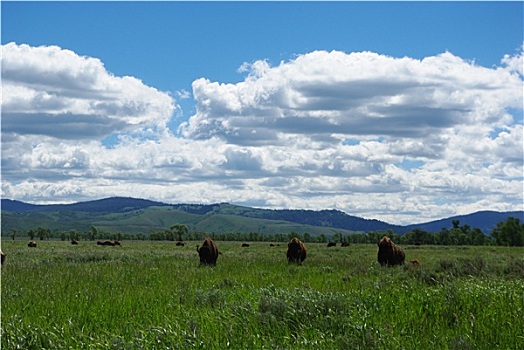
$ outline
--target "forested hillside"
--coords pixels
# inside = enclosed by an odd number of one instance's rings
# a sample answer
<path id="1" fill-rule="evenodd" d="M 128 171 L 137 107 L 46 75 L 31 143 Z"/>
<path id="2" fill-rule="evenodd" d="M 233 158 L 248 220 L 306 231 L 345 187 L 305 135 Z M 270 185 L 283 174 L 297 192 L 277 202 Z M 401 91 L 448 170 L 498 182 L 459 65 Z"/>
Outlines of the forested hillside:
<path id="1" fill-rule="evenodd" d="M 187 225 L 190 231 L 210 232 L 230 232 L 268 234 L 288 232 L 307 233 L 317 235 L 349 234 L 359 232 L 384 231 L 391 230 L 399 235 L 417 229 L 432 232 L 439 232 L 442 228 L 451 227 L 454 220 L 459 220 L 461 225 L 467 225 L 472 228 L 478 228 L 485 234 L 489 234 L 498 222 L 504 221 L 509 217 L 515 217 L 523 221 L 524 212 L 498 212 L 488 211 L 453 217 L 426 223 L 404 226 L 393 225 L 385 222 L 352 216 L 338 210 L 276 210 L 252 208 L 225 203 L 209 204 L 169 204 L 141 199 L 114 197 L 99 200 L 69 204 L 45 205 L 36 205 L 2 198 L 2 231 L 7 232 L 14 230 L 21 231 L 44 227 L 54 231 L 67 231 L 72 230 L 85 231 L 94 226 L 101 230 L 112 232 L 137 233 L 146 233 L 167 230 L 173 224 Z"/>

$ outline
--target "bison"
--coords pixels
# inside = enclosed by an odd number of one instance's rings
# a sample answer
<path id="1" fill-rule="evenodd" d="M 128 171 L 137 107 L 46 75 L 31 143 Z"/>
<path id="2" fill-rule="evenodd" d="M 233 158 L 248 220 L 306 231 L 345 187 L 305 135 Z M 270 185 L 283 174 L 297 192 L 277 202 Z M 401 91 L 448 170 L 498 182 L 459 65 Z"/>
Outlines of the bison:
<path id="1" fill-rule="evenodd" d="M 28 243 L 28 247 L 37 247 L 37 243 L 35 241 L 31 241 Z"/>
<path id="2" fill-rule="evenodd" d="M 3 265 L 6 259 L 6 255 L 0 250 L 1 260 L 1 265 Z"/>
<path id="3" fill-rule="evenodd" d="M 110 246 L 115 246 L 115 242 L 110 240 L 105 240 L 107 241 L 97 241 L 97 245 Z"/>
<path id="4" fill-rule="evenodd" d="M 348 242 L 342 242 L 341 245 L 342 247 L 346 247 L 350 246 L 350 243 Z"/>
<path id="5" fill-rule="evenodd" d="M 200 265 L 211 265 L 216 266 L 216 262 L 218 258 L 219 252 L 216 243 L 209 237 L 207 237 L 200 248 L 197 244 L 197 252 L 199 253 L 200 261 Z"/>
<path id="6" fill-rule="evenodd" d="M 327 245 L 327 247 L 335 247 L 336 246 L 336 242 L 329 242 Z"/>
<path id="7" fill-rule="evenodd" d="M 241 247 L 248 247 L 251 246 L 247 243 L 243 243 Z"/>
<path id="8" fill-rule="evenodd" d="M 385 236 L 378 242 L 379 251 L 377 259 L 381 266 L 388 265 L 386 266 L 402 265 L 404 264 L 405 254 L 403 250 L 399 247 L 394 244 L 389 237 Z"/>
<path id="9" fill-rule="evenodd" d="M 78 245 L 78 241 L 76 239 L 72 239 L 71 242 L 72 245 Z"/>
<path id="10" fill-rule="evenodd" d="M 294 237 L 288 244 L 287 254 L 287 258 L 289 263 L 295 262 L 299 264 L 303 264 L 301 263 L 306 259 L 307 251 L 306 246 L 296 237 Z"/>
<path id="11" fill-rule="evenodd" d="M 176 243 L 176 246 L 185 246 L 185 242 L 179 241 Z"/>

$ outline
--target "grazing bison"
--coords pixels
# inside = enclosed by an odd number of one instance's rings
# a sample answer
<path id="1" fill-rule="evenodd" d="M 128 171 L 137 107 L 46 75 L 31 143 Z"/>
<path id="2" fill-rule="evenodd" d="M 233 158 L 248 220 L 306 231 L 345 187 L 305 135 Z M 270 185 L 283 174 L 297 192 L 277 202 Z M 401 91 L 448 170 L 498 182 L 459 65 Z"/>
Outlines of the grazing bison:
<path id="1" fill-rule="evenodd" d="M 78 241 L 76 239 L 72 239 L 71 242 L 72 245 L 78 245 Z"/>
<path id="2" fill-rule="evenodd" d="M 1 260 L 1 265 L 3 265 L 6 259 L 6 255 L 0 250 Z"/>
<path id="3" fill-rule="evenodd" d="M 179 241 L 176 243 L 176 246 L 185 246 L 185 242 Z"/>
<path id="4" fill-rule="evenodd" d="M 213 240 L 209 237 L 207 237 L 200 248 L 197 244 L 197 252 L 199 253 L 200 261 L 200 265 L 211 265 L 215 266 L 219 253 L 217 246 Z"/>
<path id="5" fill-rule="evenodd" d="M 274 247 L 276 245 L 272 243 L 269 244 L 270 247 Z"/>
<path id="6" fill-rule="evenodd" d="M 346 247 L 350 246 L 350 243 L 348 242 L 342 242 L 341 245 L 342 247 Z"/>
<path id="7" fill-rule="evenodd" d="M 115 246 L 121 246 L 121 242 L 117 240 L 114 240 L 113 242 Z"/>
<path id="8" fill-rule="evenodd" d="M 243 242 L 242 247 L 249 247 L 249 244 L 245 243 L 244 244 Z"/>
<path id="9" fill-rule="evenodd" d="M 35 241 L 31 241 L 28 243 L 28 247 L 37 247 L 37 243 Z"/>
<path id="10" fill-rule="evenodd" d="M 107 241 L 97 241 L 97 245 L 110 246 L 115 246 L 115 242 L 110 240 L 105 240 Z"/>
<path id="11" fill-rule="evenodd" d="M 377 260 L 382 266 L 386 265 L 388 266 L 399 265 L 403 265 L 405 258 L 405 254 L 403 250 L 399 247 L 394 244 L 389 237 L 385 236 L 378 242 L 379 251 Z"/>
<path id="12" fill-rule="evenodd" d="M 299 264 L 303 264 L 301 263 L 306 259 L 307 251 L 306 247 L 298 238 L 294 237 L 288 244 L 287 254 L 287 258 L 289 263 L 295 262 Z"/>
<path id="13" fill-rule="evenodd" d="M 327 245 L 327 247 L 335 247 L 336 246 L 336 242 L 329 242 Z"/>

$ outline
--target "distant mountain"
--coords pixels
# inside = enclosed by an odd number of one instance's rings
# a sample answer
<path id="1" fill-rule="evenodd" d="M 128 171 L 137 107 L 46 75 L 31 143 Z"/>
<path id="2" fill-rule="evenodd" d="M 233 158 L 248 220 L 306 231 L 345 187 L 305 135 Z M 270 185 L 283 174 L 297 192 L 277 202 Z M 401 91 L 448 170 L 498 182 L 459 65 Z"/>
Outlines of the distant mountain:
<path id="1" fill-rule="evenodd" d="M 451 217 L 426 223 L 404 226 L 406 232 L 410 231 L 416 228 L 429 232 L 439 232 L 443 228 L 448 228 L 452 227 L 452 222 L 455 220 L 459 220 L 459 226 L 468 225 L 472 228 L 478 228 L 486 234 L 490 233 L 495 228 L 497 223 L 502 221 L 506 221 L 508 217 L 513 217 L 517 218 L 522 222 L 524 222 L 524 211 L 501 212 L 491 211 L 481 211 L 470 214 Z"/>
<path id="2" fill-rule="evenodd" d="M 142 199 L 129 198 L 125 197 L 113 197 L 104 199 L 68 204 L 60 204 L 40 205 L 30 204 L 19 201 L 7 199 L 1 199 L 1 210 L 11 212 L 30 212 L 59 211 L 78 211 L 96 213 L 110 212 L 119 213 L 140 209 L 144 209 L 153 206 L 169 206 L 169 204 Z"/>
<path id="3" fill-rule="evenodd" d="M 402 226 L 394 225 L 377 220 L 371 220 L 353 216 L 337 210 L 280 210 L 260 209 L 235 205 L 227 203 L 207 204 L 170 204 L 135 198 L 113 197 L 97 200 L 70 204 L 36 205 L 8 199 L 1 199 L 2 221 L 2 230 L 28 230 L 43 226 L 52 230 L 65 231 L 75 229 L 81 231 L 87 230 L 93 225 L 99 229 L 111 232 L 142 233 L 169 229 L 175 223 L 185 224 L 192 230 L 207 232 L 257 232 L 262 234 L 294 231 L 300 233 L 307 232 L 313 235 L 325 234 L 330 236 L 336 233 L 348 234 L 358 232 L 381 231 L 392 230 L 397 233 L 402 234 L 417 228 L 430 232 L 439 232 L 443 227 L 452 228 L 452 220 L 458 220 L 461 226 L 466 224 L 473 228 L 479 228 L 487 235 L 500 221 L 504 221 L 511 216 L 516 217 L 524 222 L 524 212 L 501 212 L 486 211 L 443 219 L 421 224 Z"/>

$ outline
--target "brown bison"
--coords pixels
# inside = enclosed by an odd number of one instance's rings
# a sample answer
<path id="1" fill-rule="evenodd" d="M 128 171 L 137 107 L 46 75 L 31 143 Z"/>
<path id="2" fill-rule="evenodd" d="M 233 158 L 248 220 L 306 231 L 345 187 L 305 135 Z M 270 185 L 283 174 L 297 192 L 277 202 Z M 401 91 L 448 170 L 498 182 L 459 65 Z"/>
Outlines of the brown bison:
<path id="1" fill-rule="evenodd" d="M 248 247 L 251 246 L 247 243 L 243 243 L 241 247 Z"/>
<path id="2" fill-rule="evenodd" d="M 303 264 L 301 263 L 306 259 L 307 251 L 306 247 L 298 238 L 294 237 L 288 244 L 287 254 L 287 258 L 289 263 L 295 262 L 299 264 Z"/>
<path id="3" fill-rule="evenodd" d="M 336 242 L 329 242 L 327 245 L 327 247 L 335 247 L 336 246 Z"/>
<path id="4" fill-rule="evenodd" d="M 35 241 L 31 241 L 28 243 L 28 247 L 37 247 L 37 243 Z"/>
<path id="5" fill-rule="evenodd" d="M 71 242 L 72 245 L 78 245 L 78 241 L 76 239 L 72 239 Z"/>
<path id="6" fill-rule="evenodd" d="M 348 242 L 342 242 L 341 245 L 342 247 L 346 247 L 350 246 L 350 243 Z"/>
<path id="7" fill-rule="evenodd" d="M 6 255 L 0 250 L 1 260 L 1 265 L 3 265 L 6 259 Z"/>
<path id="8" fill-rule="evenodd" d="M 176 246 L 185 246 L 185 242 L 179 241 L 176 243 Z"/>
<path id="9" fill-rule="evenodd" d="M 97 245 L 108 246 L 115 246 L 115 242 L 110 240 L 105 240 L 107 241 L 97 241 Z"/>
<path id="10" fill-rule="evenodd" d="M 378 252 L 378 261 L 382 266 L 386 265 L 388 266 L 399 265 L 403 265 L 405 258 L 405 254 L 403 250 L 399 247 L 394 244 L 389 237 L 385 236 L 378 242 L 379 251 Z"/>
<path id="11" fill-rule="evenodd" d="M 218 258 L 219 252 L 216 243 L 209 237 L 207 237 L 200 248 L 197 244 L 197 252 L 199 253 L 200 261 L 200 265 L 211 265 L 215 266 Z"/>

